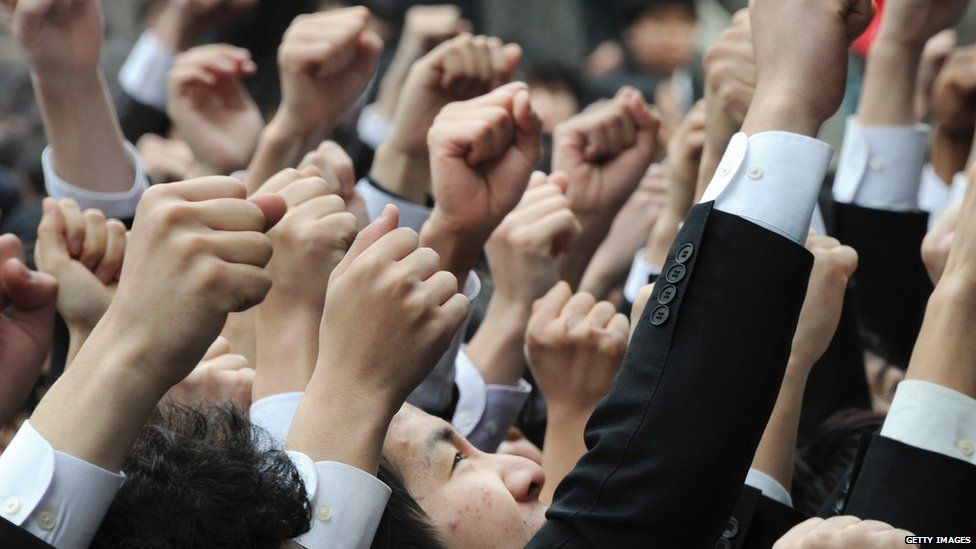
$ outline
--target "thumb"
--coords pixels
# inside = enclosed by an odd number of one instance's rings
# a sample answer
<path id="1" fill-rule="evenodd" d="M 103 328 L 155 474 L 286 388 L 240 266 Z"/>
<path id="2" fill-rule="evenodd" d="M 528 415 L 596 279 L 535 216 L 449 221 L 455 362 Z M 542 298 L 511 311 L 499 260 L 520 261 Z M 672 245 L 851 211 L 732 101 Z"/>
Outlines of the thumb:
<path id="1" fill-rule="evenodd" d="M 279 195 L 275 193 L 269 193 L 252 197 L 250 201 L 259 207 L 262 211 L 265 217 L 265 233 L 275 226 L 287 212 L 287 206 L 283 198 Z"/>
<path id="2" fill-rule="evenodd" d="M 35 252 L 35 261 L 39 269 L 45 272 L 53 273 L 71 259 L 65 237 L 65 229 L 66 221 L 58 203 L 53 198 L 44 198 L 43 203 L 43 216 L 38 228 Z"/>
<path id="3" fill-rule="evenodd" d="M 48 341 L 51 336 L 57 299 L 58 285 L 54 277 L 46 273 L 31 272 L 19 259 L 10 259 L 0 267 L 0 288 L 3 302 L 12 304 L 14 309 L 11 320 L 23 330 L 39 342 Z"/>
<path id="4" fill-rule="evenodd" d="M 522 48 L 517 44 L 506 44 L 502 49 L 502 53 L 508 66 L 508 72 L 509 78 L 513 72 L 514 73 L 520 62 L 523 54 Z"/>
<path id="5" fill-rule="evenodd" d="M 399 213 L 397 207 L 389 203 L 383 210 L 379 217 L 358 233 L 356 238 L 343 258 L 333 271 L 332 276 L 340 276 L 357 257 L 382 237 L 397 228 L 399 224 Z"/>
<path id="6" fill-rule="evenodd" d="M 528 89 L 523 89 L 516 92 L 514 96 L 512 114 L 517 127 L 515 144 L 534 165 L 541 155 L 541 134 L 542 122 L 538 115 L 532 108 Z"/>

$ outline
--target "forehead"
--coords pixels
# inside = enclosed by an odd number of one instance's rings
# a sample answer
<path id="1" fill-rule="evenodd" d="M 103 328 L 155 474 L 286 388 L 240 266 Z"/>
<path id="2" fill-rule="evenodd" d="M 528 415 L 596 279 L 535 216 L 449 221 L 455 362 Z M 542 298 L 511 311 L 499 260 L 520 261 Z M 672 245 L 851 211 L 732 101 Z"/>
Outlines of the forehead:
<path id="1" fill-rule="evenodd" d="M 393 418 L 384 443 L 384 456 L 400 471 L 408 485 L 413 484 L 418 478 L 429 474 L 432 467 L 430 460 L 432 436 L 451 427 L 447 422 L 406 404 Z"/>

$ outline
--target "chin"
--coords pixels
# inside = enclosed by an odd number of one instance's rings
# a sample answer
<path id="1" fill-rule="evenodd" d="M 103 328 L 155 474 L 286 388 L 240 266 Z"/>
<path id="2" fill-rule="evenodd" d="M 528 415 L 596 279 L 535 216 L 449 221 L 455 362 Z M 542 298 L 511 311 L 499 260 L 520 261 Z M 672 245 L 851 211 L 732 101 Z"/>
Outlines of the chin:
<path id="1" fill-rule="evenodd" d="M 546 521 L 545 513 L 549 507 L 540 501 L 522 503 L 523 507 L 523 520 L 530 538 L 543 527 Z"/>

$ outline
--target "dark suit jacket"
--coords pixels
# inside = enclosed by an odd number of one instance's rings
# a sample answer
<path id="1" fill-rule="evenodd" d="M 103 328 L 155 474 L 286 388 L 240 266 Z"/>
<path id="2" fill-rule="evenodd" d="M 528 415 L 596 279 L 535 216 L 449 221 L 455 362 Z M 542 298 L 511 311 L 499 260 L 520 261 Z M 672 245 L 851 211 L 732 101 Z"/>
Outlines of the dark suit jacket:
<path id="1" fill-rule="evenodd" d="M 794 526 L 808 518 L 802 513 L 788 506 L 762 495 L 758 489 L 748 486 L 744 486 L 733 514 L 715 545 L 715 549 L 767 549 Z"/>
<path id="2" fill-rule="evenodd" d="M 573 547 L 713 547 L 727 525 L 743 488 L 743 482 L 781 385 L 813 258 L 799 245 L 743 219 L 712 209 L 712 202 L 693 207 L 673 246 L 660 279 L 639 323 L 612 390 L 595 411 L 586 428 L 585 440 L 589 450 L 557 489 L 547 523 L 527 546 L 534 548 Z"/>
<path id="3" fill-rule="evenodd" d="M 976 540 L 976 467 L 963 461 L 913 447 L 876 434 L 867 448 L 859 457 L 845 514 L 852 514 L 861 518 L 880 520 L 922 536 L 968 536 Z"/>
<path id="4" fill-rule="evenodd" d="M 0 547 L 14 549 L 52 549 L 52 546 L 4 519 L 0 518 Z"/>

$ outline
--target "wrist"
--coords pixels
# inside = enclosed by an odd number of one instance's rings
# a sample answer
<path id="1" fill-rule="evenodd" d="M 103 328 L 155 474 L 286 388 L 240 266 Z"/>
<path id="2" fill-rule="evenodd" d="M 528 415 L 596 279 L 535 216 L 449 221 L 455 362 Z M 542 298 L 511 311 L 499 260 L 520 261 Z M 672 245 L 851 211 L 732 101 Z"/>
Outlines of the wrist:
<path id="1" fill-rule="evenodd" d="M 34 88 L 41 97 L 47 102 L 63 97 L 75 101 L 85 102 L 96 94 L 101 95 L 106 87 L 102 73 L 98 66 L 90 69 L 83 69 L 76 72 L 68 72 L 61 70 L 51 73 L 44 71 L 32 70 L 30 74 Z"/>
<path id="2" fill-rule="evenodd" d="M 386 189 L 416 204 L 426 205 L 429 192 L 430 172 L 429 158 L 427 154 L 419 155 L 405 152 L 390 144 L 389 138 L 386 143 L 382 144 L 377 150 L 370 174 L 371 178 L 382 185 Z"/>
<path id="3" fill-rule="evenodd" d="M 160 44 L 172 54 L 177 54 L 191 48 L 195 39 L 195 35 L 191 28 L 189 16 L 184 13 L 183 9 L 174 2 L 168 2 L 166 6 L 161 12 L 153 28 L 154 33 Z"/>
<path id="4" fill-rule="evenodd" d="M 479 230 L 454 221 L 435 206 L 434 210 L 422 228 L 420 234 L 421 245 L 434 249 L 440 256 L 440 269 L 451 271 L 457 277 L 459 288 L 463 287 L 467 274 L 475 265 L 485 243 L 490 235 L 490 231 Z"/>
<path id="5" fill-rule="evenodd" d="M 802 105 L 803 99 L 798 99 L 795 91 L 786 86 L 779 90 L 774 86 L 767 86 L 763 88 L 757 88 L 754 98 L 743 124 L 742 131 L 750 136 L 760 133 L 771 131 L 778 131 L 789 132 L 814 137 L 818 134 L 825 117 L 812 108 Z"/>
<path id="6" fill-rule="evenodd" d="M 596 407 L 596 403 L 590 403 L 575 401 L 564 402 L 547 398 L 546 400 L 547 414 L 549 424 L 554 425 L 561 429 L 572 428 L 577 428 L 582 432 L 585 428 L 585 424 L 589 419 Z"/>

